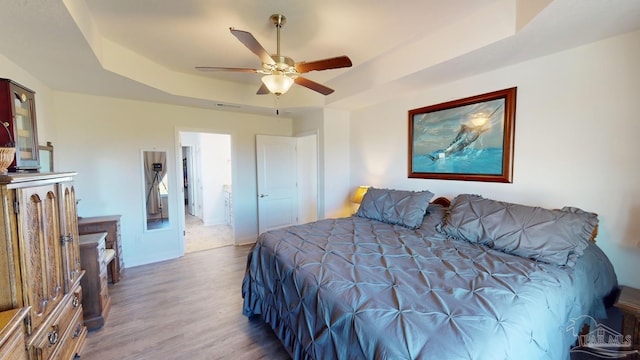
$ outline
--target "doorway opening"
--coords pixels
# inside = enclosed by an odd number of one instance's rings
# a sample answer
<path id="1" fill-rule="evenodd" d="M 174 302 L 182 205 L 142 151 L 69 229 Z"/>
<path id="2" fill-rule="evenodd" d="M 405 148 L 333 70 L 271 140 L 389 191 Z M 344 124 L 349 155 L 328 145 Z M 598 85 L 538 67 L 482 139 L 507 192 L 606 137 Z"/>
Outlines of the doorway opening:
<path id="1" fill-rule="evenodd" d="M 184 244 L 185 254 L 234 244 L 232 191 L 231 136 L 227 134 L 220 134 L 197 132 L 180 132 L 180 140 L 182 148 L 182 168 L 183 172 L 185 221 Z"/>

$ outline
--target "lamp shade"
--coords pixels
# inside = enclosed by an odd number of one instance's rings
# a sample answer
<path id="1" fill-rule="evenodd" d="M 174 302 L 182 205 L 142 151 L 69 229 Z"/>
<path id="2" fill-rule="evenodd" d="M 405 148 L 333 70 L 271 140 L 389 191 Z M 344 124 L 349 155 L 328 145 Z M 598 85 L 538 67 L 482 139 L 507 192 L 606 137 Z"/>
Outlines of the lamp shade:
<path id="1" fill-rule="evenodd" d="M 282 75 L 277 75 L 271 74 L 273 75 L 267 75 L 262 77 L 262 81 L 269 90 L 272 93 L 279 96 L 287 92 L 293 84 L 294 80 L 288 76 Z"/>
<path id="2" fill-rule="evenodd" d="M 369 186 L 359 186 L 356 190 L 351 199 L 351 202 L 359 204 L 361 203 L 364 196 L 368 190 Z"/>

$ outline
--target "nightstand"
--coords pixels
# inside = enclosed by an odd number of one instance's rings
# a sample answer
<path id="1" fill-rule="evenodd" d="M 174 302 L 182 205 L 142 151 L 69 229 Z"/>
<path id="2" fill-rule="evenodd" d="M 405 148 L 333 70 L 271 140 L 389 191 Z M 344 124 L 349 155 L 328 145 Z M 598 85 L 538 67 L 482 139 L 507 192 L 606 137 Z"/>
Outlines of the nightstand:
<path id="1" fill-rule="evenodd" d="M 622 286 L 617 300 L 614 306 L 618 308 L 622 313 L 623 317 L 621 334 L 625 336 L 630 335 L 631 337 L 633 349 L 640 349 L 640 290 L 626 286 Z"/>

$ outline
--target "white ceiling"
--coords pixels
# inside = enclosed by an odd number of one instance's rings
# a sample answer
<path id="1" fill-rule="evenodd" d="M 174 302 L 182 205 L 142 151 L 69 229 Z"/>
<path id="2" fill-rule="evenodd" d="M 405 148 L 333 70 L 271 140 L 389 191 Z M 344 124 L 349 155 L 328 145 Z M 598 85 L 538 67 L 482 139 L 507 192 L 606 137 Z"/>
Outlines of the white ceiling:
<path id="1" fill-rule="evenodd" d="M 276 31 L 269 19 L 270 14 L 283 13 L 288 19 L 282 30 L 281 53 L 298 61 L 309 61 L 344 55 L 351 57 L 354 67 L 309 73 L 306 77 L 334 88 L 336 92 L 326 98 L 298 85 L 281 97 L 279 106 L 292 113 L 302 108 L 324 106 L 352 109 L 428 86 L 501 67 L 640 28 L 640 1 L 636 0 L 370 0 L 271 0 L 267 1 L 245 0 L 0 0 L 0 53 L 54 89 L 75 92 L 212 108 L 271 113 L 275 103 L 272 95 L 254 95 L 261 82 L 259 75 L 246 73 L 198 72 L 193 66 L 260 67 L 260 61 L 229 32 L 230 27 L 251 32 L 267 51 L 276 53 Z"/>

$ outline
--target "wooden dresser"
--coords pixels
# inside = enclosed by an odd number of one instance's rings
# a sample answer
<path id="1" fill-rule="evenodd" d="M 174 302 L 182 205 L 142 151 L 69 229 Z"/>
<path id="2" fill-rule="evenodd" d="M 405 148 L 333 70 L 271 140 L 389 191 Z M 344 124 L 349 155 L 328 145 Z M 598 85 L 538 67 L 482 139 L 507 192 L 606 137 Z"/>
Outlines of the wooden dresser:
<path id="1" fill-rule="evenodd" d="M 0 312 L 24 308 L 28 309 L 24 316 L 25 346 L 29 359 L 73 359 L 83 348 L 87 332 L 83 324 L 81 279 L 84 274 L 80 262 L 77 223 L 75 190 L 73 180 L 75 173 L 12 173 L 0 175 L 0 290 Z"/>
<path id="2" fill-rule="evenodd" d="M 122 255 L 120 215 L 106 215 L 108 216 L 86 217 L 78 218 L 78 226 L 80 235 L 95 233 L 106 232 L 106 248 L 115 250 L 115 257 L 113 261 L 111 261 L 108 267 L 108 271 L 109 281 L 115 284 L 120 280 L 121 273 L 124 268 L 124 263 Z"/>
<path id="3" fill-rule="evenodd" d="M 115 252 L 110 249 L 106 249 L 105 244 L 106 232 L 99 233 L 80 235 L 80 252 L 82 267 L 86 272 L 81 281 L 83 292 L 83 300 L 82 300 L 84 319 L 84 323 L 88 330 L 95 330 L 103 326 L 110 308 L 111 303 L 108 291 L 107 270 L 107 265 L 109 261 L 114 261 L 113 256 L 108 254 Z"/>

